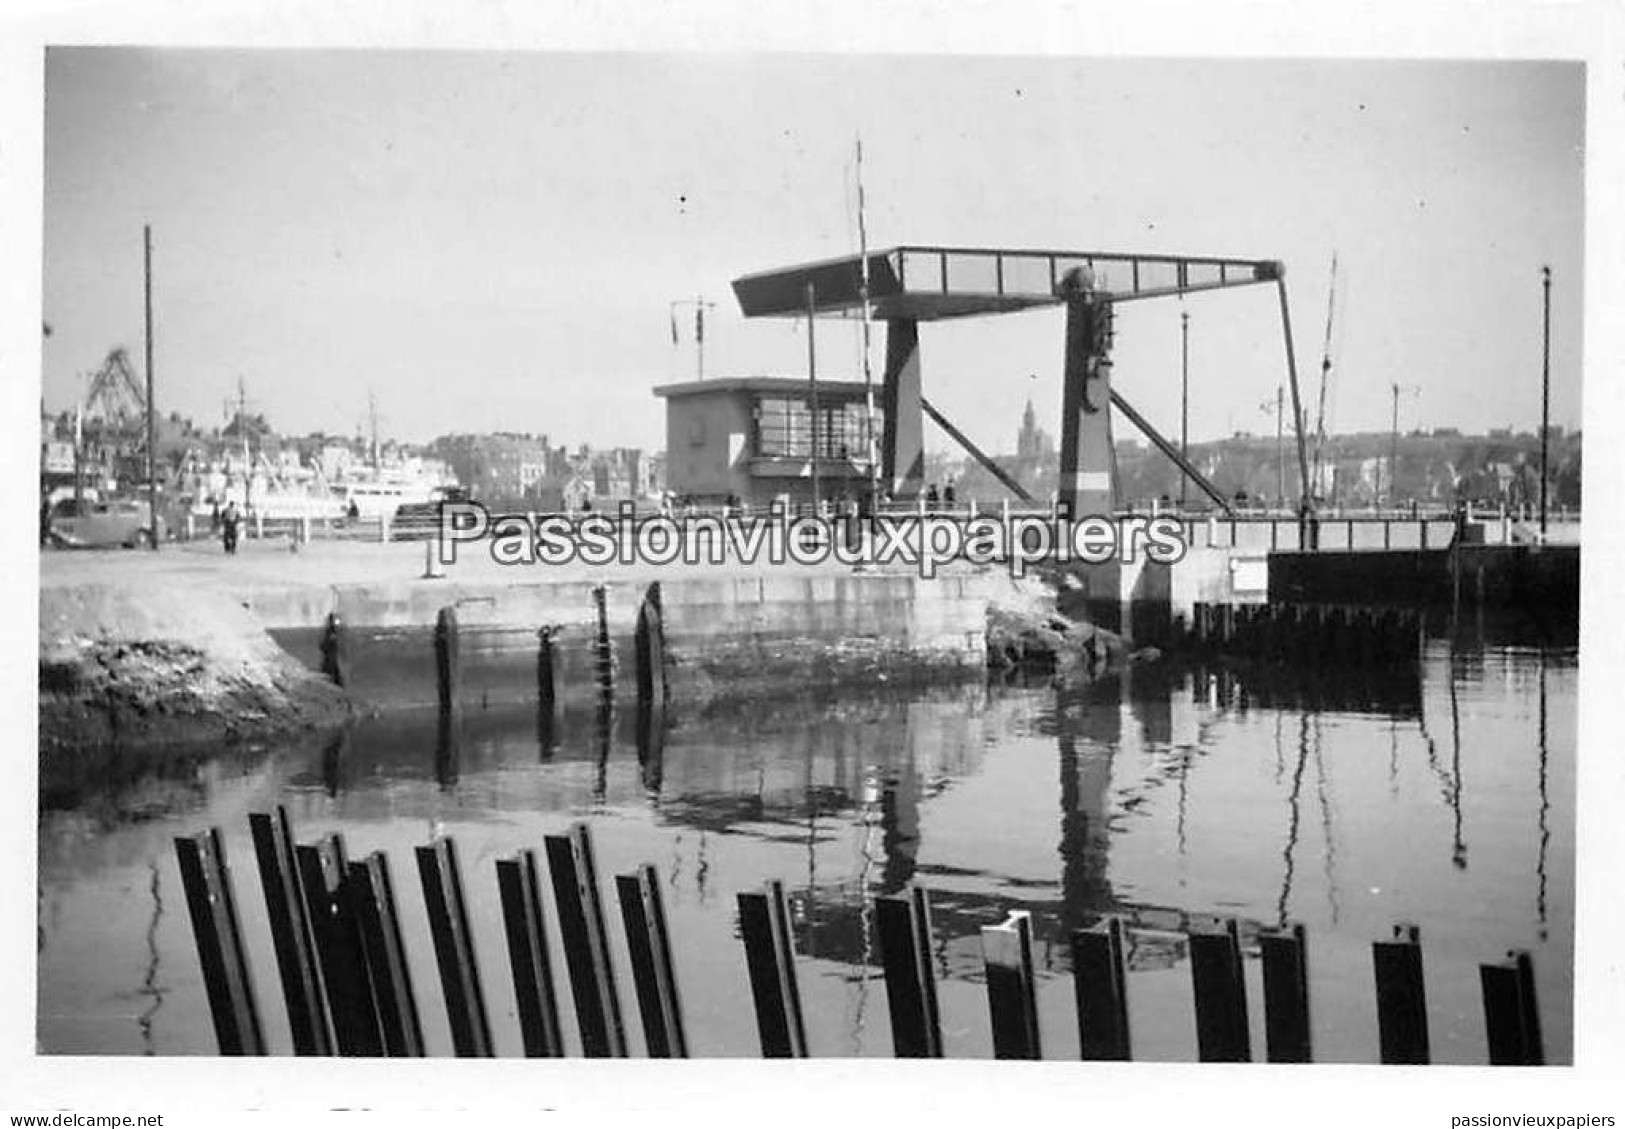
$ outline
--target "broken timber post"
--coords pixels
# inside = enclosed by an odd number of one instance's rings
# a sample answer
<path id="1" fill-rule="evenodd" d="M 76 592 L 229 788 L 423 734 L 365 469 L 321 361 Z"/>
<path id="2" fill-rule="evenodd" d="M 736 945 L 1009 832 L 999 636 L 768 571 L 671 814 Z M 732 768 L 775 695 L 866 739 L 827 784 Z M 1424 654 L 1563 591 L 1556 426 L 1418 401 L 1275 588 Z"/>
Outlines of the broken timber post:
<path id="1" fill-rule="evenodd" d="M 928 890 L 915 886 L 904 896 L 874 898 L 873 906 L 885 978 L 895 1058 L 942 1058 L 943 1051 L 934 975 L 932 969 L 930 909 Z"/>
<path id="2" fill-rule="evenodd" d="M 1538 1066 L 1546 1064 L 1538 1013 L 1531 957 L 1527 950 L 1515 950 L 1501 963 L 1480 965 L 1480 976 L 1490 1065 Z"/>
<path id="3" fill-rule="evenodd" d="M 769 881 L 761 893 L 741 893 L 736 895 L 763 1058 L 807 1058 L 807 1046 L 794 960 L 794 952 L 788 911 L 782 881 Z"/>
<path id="4" fill-rule="evenodd" d="M 1392 940 L 1374 942 L 1372 947 L 1379 1026 L 1380 1060 L 1383 1064 L 1427 1065 L 1430 1058 L 1420 931 L 1415 925 L 1401 924 L 1394 927 Z"/>
<path id="5" fill-rule="evenodd" d="M 279 804 L 273 813 L 250 813 L 249 821 L 296 1056 L 328 1056 L 334 1049 L 328 1006 L 305 900 L 300 884 L 291 827 L 285 808 Z"/>
<path id="6" fill-rule="evenodd" d="M 1281 930 L 1260 932 L 1266 1033 L 1266 1055 L 1269 1062 L 1307 1063 L 1312 1061 L 1307 974 L 1306 934 L 1302 923 L 1291 923 Z"/>
<path id="7" fill-rule="evenodd" d="M 265 1046 L 246 952 L 242 940 L 222 839 L 218 827 L 174 840 L 176 852 L 220 1054 L 233 1056 L 264 1055 Z"/>
<path id="8" fill-rule="evenodd" d="M 1203 1062 L 1247 1062 L 1251 1059 L 1245 988 L 1237 924 L 1234 919 L 1227 919 L 1218 930 L 1193 931 L 1189 937 L 1189 953 L 1194 994 L 1199 1060 Z"/>
<path id="9" fill-rule="evenodd" d="M 294 850 L 328 999 L 337 1052 L 342 1056 L 376 1057 L 384 1054 L 384 1044 L 360 927 L 346 884 L 350 881 L 342 837 L 332 833 L 312 845 L 299 845 Z"/>
<path id="10" fill-rule="evenodd" d="M 425 1052 L 420 1020 L 404 948 L 386 855 L 376 850 L 364 859 L 349 862 L 346 886 L 368 966 L 385 1054 L 391 1057 L 422 1057 Z"/>
<path id="11" fill-rule="evenodd" d="M 1011 911 L 1002 925 L 982 927 L 980 931 L 991 1020 L 994 1055 L 996 1059 L 1040 1059 L 1041 1055 L 1032 954 L 1031 915 L 1025 911 Z"/>
<path id="12" fill-rule="evenodd" d="M 561 936 L 585 1057 L 626 1057 L 626 1044 L 623 1023 L 610 960 L 608 942 L 599 894 L 590 836 L 586 823 L 574 823 L 566 835 L 543 837 L 554 889 Z"/>
<path id="13" fill-rule="evenodd" d="M 524 1052 L 527 1057 L 563 1057 L 564 1051 L 553 974 L 548 949 L 543 905 L 535 852 L 524 849 L 511 858 L 497 860 L 497 876 Z"/>
<path id="14" fill-rule="evenodd" d="M 655 867 L 646 864 L 633 872 L 615 877 L 631 963 L 635 987 L 649 1058 L 686 1058 L 688 1052 L 669 936 Z"/>
<path id="15" fill-rule="evenodd" d="M 491 1034 L 472 939 L 454 842 L 449 838 L 437 838 L 430 844 L 414 848 L 453 1040 L 454 1053 L 459 1057 L 491 1057 L 493 1053 Z"/>
<path id="16" fill-rule="evenodd" d="M 1093 1061 L 1129 1061 L 1131 1057 L 1122 925 L 1118 918 L 1110 918 L 1092 928 L 1075 931 L 1070 938 L 1080 1041 L 1080 1058 Z"/>

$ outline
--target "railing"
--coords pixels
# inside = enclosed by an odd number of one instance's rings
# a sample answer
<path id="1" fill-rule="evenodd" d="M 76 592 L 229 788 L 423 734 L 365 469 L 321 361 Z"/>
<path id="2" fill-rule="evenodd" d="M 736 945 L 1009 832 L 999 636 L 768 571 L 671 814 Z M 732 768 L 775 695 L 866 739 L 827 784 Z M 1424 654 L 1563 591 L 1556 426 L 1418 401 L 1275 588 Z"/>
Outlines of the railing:
<path id="1" fill-rule="evenodd" d="M 426 1047 L 388 859 L 381 851 L 350 861 L 338 833 L 298 846 L 284 809 L 249 816 L 293 1047 L 298 1055 L 419 1057 Z M 541 854 L 526 848 L 494 863 L 524 1056 L 559 1057 L 566 1053 L 546 935 L 558 929 L 583 1057 L 626 1057 L 630 1052 L 589 829 L 580 822 L 543 840 L 555 912 L 545 914 Z M 253 983 L 221 833 L 215 828 L 174 840 L 220 1054 L 265 1055 L 265 1018 Z M 414 850 L 454 1054 L 463 1057 L 493 1057 L 492 1023 L 470 933 L 467 899 L 454 841 L 442 836 Z M 872 907 L 896 1057 L 943 1057 L 944 1047 L 933 971 L 936 949 L 928 891 L 916 886 L 900 896 L 877 896 Z M 737 895 L 739 931 L 763 1058 L 813 1055 L 802 1014 L 792 918 L 781 882 Z M 614 878 L 638 1011 L 649 1057 L 688 1057 L 690 1045 L 657 873 L 647 864 Z M 1218 919 L 1187 932 L 1199 1061 L 1251 1061 L 1244 943 L 1235 919 Z M 994 1057 L 1002 1059 L 1041 1059 L 1031 913 L 1016 911 L 979 929 Z M 1069 937 L 1082 1059 L 1132 1059 L 1123 921 L 1107 918 Z M 1420 932 L 1404 923 L 1372 946 L 1379 1062 L 1423 1065 L 1431 1059 Z M 1307 937 L 1301 925 L 1289 923 L 1255 936 L 1262 967 L 1266 1057 L 1271 1062 L 1312 1062 Z M 1490 1065 L 1542 1065 L 1544 1061 L 1531 958 L 1522 951 L 1479 967 Z"/>
<path id="2" fill-rule="evenodd" d="M 1405 508 L 1382 510 L 1329 510 L 1315 514 L 1319 550 L 1423 550 L 1448 548 L 1463 524 L 1484 527 L 1484 541 L 1508 544 L 1534 528 L 1539 516 L 1525 508 L 1516 510 L 1469 507 L 1461 510 Z M 1193 512 L 1153 507 L 1148 510 L 1128 510 L 1116 516 L 1171 517 L 1182 522 L 1187 546 L 1267 551 L 1303 550 L 1303 521 L 1295 514 L 1282 511 Z M 388 542 L 426 540 L 438 535 L 439 518 L 430 512 L 409 515 L 331 519 L 247 517 L 239 527 L 244 539 L 281 539 L 299 543 L 315 541 Z M 587 519 L 640 522 L 656 517 L 777 517 L 787 521 L 814 516 L 830 518 L 858 513 L 856 502 L 826 501 L 816 507 L 808 503 L 767 506 L 640 506 L 629 509 L 559 512 L 536 511 L 491 513 L 492 524 L 504 516 L 525 518 L 533 525 L 543 517 L 577 526 Z M 977 517 L 1001 520 L 1055 519 L 1057 507 L 971 501 L 930 503 L 923 499 L 911 503 L 884 505 L 872 512 L 882 516 L 963 523 Z M 1547 524 L 1572 533 L 1581 521 L 1577 506 L 1550 509 Z M 182 541 L 218 538 L 205 521 L 194 517 L 175 531 Z"/>

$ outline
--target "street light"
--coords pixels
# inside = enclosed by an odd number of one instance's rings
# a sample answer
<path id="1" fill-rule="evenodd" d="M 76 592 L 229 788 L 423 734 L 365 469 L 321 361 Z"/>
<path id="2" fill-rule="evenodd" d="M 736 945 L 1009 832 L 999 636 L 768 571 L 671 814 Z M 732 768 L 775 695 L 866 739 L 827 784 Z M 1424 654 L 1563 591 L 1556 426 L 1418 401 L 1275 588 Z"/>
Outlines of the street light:
<path id="1" fill-rule="evenodd" d="M 1543 265 L 1542 270 L 1543 302 L 1543 361 L 1542 384 L 1542 410 L 1540 434 L 1540 480 L 1539 497 L 1541 538 L 1544 543 L 1547 532 L 1548 492 L 1549 390 L 1551 268 Z"/>

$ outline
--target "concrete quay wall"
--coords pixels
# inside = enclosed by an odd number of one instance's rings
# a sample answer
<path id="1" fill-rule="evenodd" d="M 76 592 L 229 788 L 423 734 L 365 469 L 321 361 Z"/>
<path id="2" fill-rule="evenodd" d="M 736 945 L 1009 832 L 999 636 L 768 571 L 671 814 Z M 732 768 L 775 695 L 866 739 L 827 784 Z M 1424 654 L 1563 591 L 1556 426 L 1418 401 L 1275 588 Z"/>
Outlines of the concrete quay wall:
<path id="1" fill-rule="evenodd" d="M 634 654 L 639 608 L 658 582 L 668 679 L 674 698 L 711 698 L 749 693 L 790 680 L 809 684 L 971 675 L 985 670 L 987 608 L 1006 579 L 998 576 L 816 575 L 759 574 L 721 577 L 617 578 L 601 583 L 615 698 L 635 697 Z M 475 706 L 536 702 L 543 628 L 549 631 L 555 700 L 565 707 L 598 699 L 598 582 L 572 579 L 553 581 L 391 581 L 295 590 L 270 586 L 240 593 L 243 603 L 287 650 L 313 669 L 320 666 L 328 615 L 337 615 L 345 635 L 351 691 L 373 706 L 395 708 L 431 705 L 438 701 L 432 628 L 442 607 L 455 608 L 463 667 L 462 698 Z"/>

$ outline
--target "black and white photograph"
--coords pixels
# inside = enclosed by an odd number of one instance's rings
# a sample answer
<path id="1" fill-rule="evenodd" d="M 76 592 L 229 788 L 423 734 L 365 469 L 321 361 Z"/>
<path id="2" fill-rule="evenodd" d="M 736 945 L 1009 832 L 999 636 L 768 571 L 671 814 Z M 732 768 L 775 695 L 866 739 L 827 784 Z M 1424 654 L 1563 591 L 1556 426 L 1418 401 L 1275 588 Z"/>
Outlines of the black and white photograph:
<path id="1" fill-rule="evenodd" d="M 1288 9 L 1233 4 L 1102 37 L 1092 8 L 880 20 L 847 5 L 775 32 L 765 11 L 708 40 L 738 6 L 628 18 L 483 12 L 342 25 L 302 8 L 144 35 L 135 14 L 20 17 L 4 134 L 32 166 L 7 173 L 4 370 L 15 485 L 38 483 L 37 547 L 13 529 L 7 720 L 19 777 L 7 853 L 17 1080 L 9 1111 L 126 1118 L 12 1124 L 186 1124 L 195 1084 L 222 1110 L 661 1106 L 701 1080 L 735 1116 L 858 1078 L 862 1088 L 1029 1103 L 1105 1090 L 1128 1112 L 1170 1085 L 1230 1087 L 1260 1115 L 1451 1125 L 1614 1125 L 1606 1066 L 1621 1050 L 1611 691 L 1622 656 L 1604 591 L 1614 570 L 1620 223 L 1595 137 L 1621 117 L 1621 19 L 1598 5 L 1489 6 L 1484 27 L 1450 11 L 1352 5 L 1319 37 L 1257 28 Z M 455 1059 L 508 1059 L 490 1090 Z M 383 1074 L 308 1059 L 409 1058 Z M 1395 1105 L 1389 1078 L 1425 1096 Z"/>

